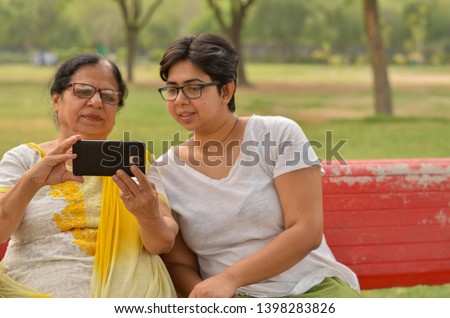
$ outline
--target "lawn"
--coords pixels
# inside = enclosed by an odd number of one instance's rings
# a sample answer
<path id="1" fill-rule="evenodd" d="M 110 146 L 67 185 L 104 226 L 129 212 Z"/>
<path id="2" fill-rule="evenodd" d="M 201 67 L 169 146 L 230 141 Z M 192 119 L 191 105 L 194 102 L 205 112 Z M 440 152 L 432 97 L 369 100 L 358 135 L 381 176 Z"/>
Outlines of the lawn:
<path id="1" fill-rule="evenodd" d="M 449 139 L 450 105 L 449 75 L 436 68 L 394 68 L 391 72 L 392 76 L 394 116 L 390 118 L 374 116 L 370 69 L 366 67 L 339 67 L 288 65 L 248 65 L 247 72 L 253 87 L 239 87 L 237 94 L 237 113 L 242 116 L 254 114 L 285 115 L 300 123 L 308 137 L 323 146 L 315 149 L 321 158 L 329 159 L 326 152 L 341 140 L 346 141 L 339 154 L 346 159 L 381 158 L 446 157 L 450 155 Z M 0 117 L 0 155 L 19 143 L 32 141 L 39 142 L 52 138 L 57 132 L 51 116 L 51 105 L 48 93 L 48 84 L 54 69 L 19 65 L 0 65 L 0 94 L 1 98 Z M 127 135 L 132 139 L 145 140 L 157 155 L 178 139 L 186 139 L 187 133 L 174 124 L 156 90 L 162 84 L 158 77 L 157 65 L 142 65 L 136 69 L 136 82 L 130 86 L 130 93 L 125 106 L 117 118 L 117 125 L 112 137 L 117 139 Z"/>
<path id="2" fill-rule="evenodd" d="M 236 99 L 238 115 L 243 116 L 254 114 L 287 116 L 299 122 L 310 140 L 314 140 L 319 157 L 323 159 L 336 159 L 329 150 L 339 143 L 343 144 L 337 153 L 345 159 L 450 157 L 450 89 L 450 67 L 390 67 L 390 75 L 393 95 L 394 117 L 374 116 L 370 68 L 366 66 L 351 67 L 345 66 L 277 65 L 251 64 L 247 66 L 247 74 L 252 86 L 238 88 Z M 0 65 L 0 155 L 18 144 L 32 141 L 38 143 L 54 138 L 58 132 L 53 122 L 48 87 L 54 68 L 23 65 Z M 135 83 L 130 85 L 130 93 L 123 110 L 119 113 L 112 139 L 144 140 L 155 155 L 159 155 L 170 146 L 186 138 L 188 133 L 177 126 L 168 115 L 165 105 L 155 89 L 164 84 L 159 80 L 157 65 L 138 65 Z M 436 287 L 399 288 L 363 292 L 366 297 L 444 297 L 450 294 L 450 285 Z"/>

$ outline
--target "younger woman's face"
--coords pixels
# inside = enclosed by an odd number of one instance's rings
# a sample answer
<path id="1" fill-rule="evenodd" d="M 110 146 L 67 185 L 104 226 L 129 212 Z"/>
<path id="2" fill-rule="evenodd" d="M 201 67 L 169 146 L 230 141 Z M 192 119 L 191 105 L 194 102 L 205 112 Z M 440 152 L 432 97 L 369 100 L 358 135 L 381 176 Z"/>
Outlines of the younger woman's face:
<path id="1" fill-rule="evenodd" d="M 169 112 L 174 119 L 187 130 L 194 131 L 200 131 L 205 129 L 224 119 L 230 112 L 227 105 L 229 98 L 223 95 L 221 89 L 219 93 L 218 86 L 203 87 L 201 97 L 194 99 L 187 98 L 180 89 L 177 98 L 173 101 L 166 101 Z M 180 87 L 190 84 L 204 84 L 209 83 L 213 80 L 198 67 L 189 60 L 181 60 L 172 65 L 169 71 L 166 86 L 171 87 Z"/>

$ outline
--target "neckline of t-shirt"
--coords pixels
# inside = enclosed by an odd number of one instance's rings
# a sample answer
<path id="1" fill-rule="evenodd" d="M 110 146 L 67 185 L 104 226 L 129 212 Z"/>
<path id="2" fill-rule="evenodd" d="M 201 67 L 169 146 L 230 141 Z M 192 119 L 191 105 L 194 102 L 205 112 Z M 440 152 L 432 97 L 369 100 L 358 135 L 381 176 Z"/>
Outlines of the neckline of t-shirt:
<path id="1" fill-rule="evenodd" d="M 171 161 L 175 164 L 179 165 L 181 164 L 186 170 L 192 174 L 197 176 L 203 179 L 214 182 L 225 182 L 230 179 L 235 172 L 234 172 L 240 164 L 241 159 L 242 155 L 242 150 L 240 150 L 239 154 L 231 168 L 226 176 L 222 178 L 218 179 L 212 178 L 202 173 L 185 162 L 175 155 L 174 148 L 173 146 L 169 151 Z M 248 139 L 248 135 L 251 130 L 251 126 L 252 126 L 255 118 L 259 116 L 255 115 L 251 115 L 248 120 L 244 129 L 244 132 L 242 142 L 243 143 Z"/>

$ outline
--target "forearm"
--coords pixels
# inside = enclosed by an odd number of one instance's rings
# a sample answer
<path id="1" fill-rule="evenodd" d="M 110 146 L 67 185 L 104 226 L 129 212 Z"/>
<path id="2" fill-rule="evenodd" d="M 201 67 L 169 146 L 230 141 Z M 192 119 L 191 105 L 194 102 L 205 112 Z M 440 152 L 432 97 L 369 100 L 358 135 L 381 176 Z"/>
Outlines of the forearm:
<path id="1" fill-rule="evenodd" d="M 170 253 L 161 256 L 169 272 L 178 294 L 186 298 L 191 292 L 195 285 L 196 285 L 202 281 L 200 274 L 197 255 L 193 253 L 191 249 L 185 243 L 180 232 L 176 237 L 174 246 Z"/>
<path id="2" fill-rule="evenodd" d="M 139 220 L 138 219 L 140 235 L 144 246 L 150 254 L 164 254 L 170 252 L 173 246 L 175 241 L 175 237 L 178 232 L 178 227 L 176 223 L 172 218 L 162 215 L 155 216 L 149 217 Z"/>
<path id="3" fill-rule="evenodd" d="M 194 286 L 203 281 L 196 269 L 183 264 L 176 264 L 166 263 L 167 268 L 179 296 L 184 297 L 188 297 Z"/>
<path id="4" fill-rule="evenodd" d="M 39 189 L 39 187 L 33 184 L 27 172 L 18 180 L 16 185 L 7 192 L 0 195 L 0 243 L 8 240 L 11 235 L 17 229 L 21 222 L 27 206 Z"/>
<path id="5" fill-rule="evenodd" d="M 220 274 L 227 280 L 231 281 L 236 288 L 256 283 L 268 279 L 281 273 L 289 269 L 300 261 L 313 250 L 320 245 L 322 237 L 322 230 L 313 230 L 304 225 L 295 225 L 280 234 L 268 244 L 255 253 L 243 259 L 230 267 Z"/>

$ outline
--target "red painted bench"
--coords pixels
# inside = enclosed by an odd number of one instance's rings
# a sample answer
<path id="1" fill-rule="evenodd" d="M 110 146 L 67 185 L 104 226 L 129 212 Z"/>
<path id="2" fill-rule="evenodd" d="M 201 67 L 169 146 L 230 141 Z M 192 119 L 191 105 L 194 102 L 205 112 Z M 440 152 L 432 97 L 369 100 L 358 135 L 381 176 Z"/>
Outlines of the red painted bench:
<path id="1" fill-rule="evenodd" d="M 437 285 L 450 283 L 450 158 L 435 159 L 359 160 L 347 161 L 347 165 L 342 165 L 337 162 L 324 166 L 326 173 L 323 179 L 324 207 L 324 231 L 328 242 L 337 259 L 352 268 L 358 275 L 362 289 L 373 289 L 393 287 L 407 287 L 421 284 L 428 285 Z"/>
<path id="2" fill-rule="evenodd" d="M 0 261 L 3 258 L 4 254 L 6 251 L 7 246 L 7 242 L 3 243 L 0 243 Z"/>
<path id="3" fill-rule="evenodd" d="M 450 283 L 450 158 L 434 159 L 356 160 L 347 161 L 346 165 L 334 162 L 330 165 L 323 164 L 326 173 L 323 179 L 324 207 L 324 230 L 327 240 L 337 259 L 352 268 L 358 275 L 362 289 L 372 289 L 392 287 L 406 287 L 420 284 L 431 285 Z M 0 260 L 6 246 L 0 244 Z"/>

